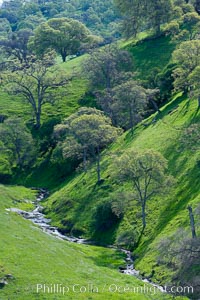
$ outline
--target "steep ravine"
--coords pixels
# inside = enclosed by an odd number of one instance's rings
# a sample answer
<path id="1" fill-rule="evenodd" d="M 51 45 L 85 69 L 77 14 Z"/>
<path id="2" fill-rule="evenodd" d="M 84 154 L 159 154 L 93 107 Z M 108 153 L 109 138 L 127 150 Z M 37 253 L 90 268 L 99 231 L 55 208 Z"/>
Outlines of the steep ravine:
<path id="1" fill-rule="evenodd" d="M 44 214 L 42 213 L 43 209 L 43 208 L 40 203 L 43 199 L 47 197 L 48 195 L 47 191 L 43 189 L 40 189 L 40 191 L 35 203 L 35 207 L 33 211 L 29 212 L 25 211 L 15 208 L 5 209 L 8 211 L 17 213 L 25 218 L 33 222 L 33 223 L 41 228 L 43 232 L 47 234 L 52 235 L 56 238 L 80 244 L 95 244 L 90 241 L 80 238 L 70 236 L 66 236 L 60 233 L 56 227 L 50 225 L 51 221 L 51 220 L 46 218 Z M 113 246 L 108 246 L 108 247 L 116 250 L 117 249 L 121 251 L 126 254 L 126 260 L 125 258 L 126 266 L 126 267 L 120 269 L 119 271 L 124 274 L 134 276 L 146 283 L 150 284 L 159 290 L 164 293 L 166 292 L 164 288 L 163 287 L 152 282 L 148 279 L 141 276 L 140 277 L 139 271 L 135 270 L 134 266 L 134 262 L 131 255 L 131 252 L 127 250 L 123 249 L 114 248 Z"/>

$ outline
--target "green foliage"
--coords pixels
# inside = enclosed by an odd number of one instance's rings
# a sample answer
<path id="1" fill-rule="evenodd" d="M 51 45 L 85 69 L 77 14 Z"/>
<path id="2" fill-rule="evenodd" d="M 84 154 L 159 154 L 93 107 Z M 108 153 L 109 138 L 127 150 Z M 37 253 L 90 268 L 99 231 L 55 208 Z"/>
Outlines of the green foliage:
<path id="1" fill-rule="evenodd" d="M 0 124 L 0 140 L 3 144 L 4 147 L 8 154 L 10 163 L 12 167 L 16 166 L 22 169 L 30 166 L 33 162 L 35 158 L 36 154 L 36 150 L 33 139 L 30 133 L 25 125 L 24 125 L 22 120 L 18 119 L 11 118 L 4 121 L 4 123 Z M 7 171 L 9 175 L 8 164 L 7 166 Z"/>
<path id="2" fill-rule="evenodd" d="M 18 0 L 14 1 L 9 1 L 4 2 L 0 11 L 0 17 L 2 18 L 6 18 L 9 22 L 12 28 L 12 30 L 15 30 L 17 26 L 17 22 L 21 20 L 22 16 L 22 12 L 23 2 L 24 1 Z"/>
<path id="3" fill-rule="evenodd" d="M 46 21 L 46 19 L 41 15 L 43 14 L 39 15 L 41 14 L 37 14 L 35 15 L 29 15 L 25 17 L 26 18 L 22 20 L 18 23 L 17 28 L 17 30 L 28 29 L 33 31 L 42 23 Z"/>
<path id="4" fill-rule="evenodd" d="M 21 0 L 17 1 L 4 1 L 0 14 L 1 18 L 6 18 L 14 30 L 18 30 L 24 28 L 35 29 L 37 25 L 41 24 L 45 20 L 52 18 L 61 18 L 66 17 L 75 19 L 83 23 L 95 34 L 103 36 L 109 39 L 113 37 L 118 37 L 119 35 L 118 20 L 119 22 L 119 15 L 116 11 L 112 0 L 103 1 L 99 2 L 98 0 L 73 0 L 69 2 L 64 0 L 58 0 L 54 1 L 50 0 L 46 1 L 24 1 Z"/>
<path id="5" fill-rule="evenodd" d="M 103 1 L 99 2 L 98 0 L 73 0 L 66 4 L 66 9 L 60 12 L 58 16 L 64 16 L 77 19 L 83 23 L 93 32 L 106 38 L 115 37 L 119 36 L 119 29 L 118 27 L 119 15 L 116 11 L 112 0 Z"/>
<path id="6" fill-rule="evenodd" d="M 147 104 L 147 91 L 143 87 L 139 85 L 139 82 L 133 80 L 129 80 L 117 86 L 111 91 L 111 95 L 113 95 L 113 100 L 110 106 L 110 109 L 112 112 L 113 117 L 117 125 L 127 129 L 132 128 L 141 121 L 143 115 Z"/>
<path id="7" fill-rule="evenodd" d="M 91 55 L 84 60 L 82 66 L 82 71 L 84 76 L 89 79 L 92 91 L 93 90 L 109 89 L 111 88 L 132 76 L 131 72 L 133 69 L 133 63 L 130 55 L 127 51 L 120 49 L 115 44 L 111 44 L 99 49 L 93 51 Z"/>
<path id="8" fill-rule="evenodd" d="M 0 182 L 6 182 L 10 179 L 12 174 L 11 167 L 9 160 L 9 157 L 2 157 L 2 153 L 1 151 L 0 164 Z"/>
<path id="9" fill-rule="evenodd" d="M 61 93 L 58 93 L 57 91 L 59 87 L 66 86 L 69 80 L 65 71 L 57 66 L 52 67 L 55 65 L 54 57 L 54 53 L 48 53 L 41 59 L 35 59 L 27 64 L 19 65 L 15 63 L 14 70 L 9 70 L 4 72 L 3 76 L 4 86 L 5 91 L 12 95 L 22 95 L 25 101 L 31 106 L 35 119 L 36 127 L 39 128 L 41 124 L 41 120 L 42 108 L 45 103 L 53 104 L 61 97 Z"/>
<path id="10" fill-rule="evenodd" d="M 174 79 L 173 74 L 174 69 L 176 68 L 176 64 L 174 63 L 170 63 L 160 72 L 158 71 L 156 75 L 155 82 L 156 80 L 156 85 L 159 87 L 161 96 L 164 100 L 168 98 L 172 95 Z"/>
<path id="11" fill-rule="evenodd" d="M 179 6 L 175 6 L 174 11 L 175 15 L 175 19 L 170 22 L 163 27 L 163 31 L 166 35 L 170 35 L 172 36 L 174 40 L 183 41 L 187 40 L 198 39 L 199 30 L 200 22 L 200 17 L 198 13 L 194 11 L 194 9 L 191 4 L 186 5 L 186 7 L 189 9 L 185 9 L 185 6 Z M 179 12 L 176 17 L 176 9 Z"/>
<path id="12" fill-rule="evenodd" d="M 124 17 L 123 30 L 126 36 L 129 37 L 134 36 L 144 28 L 153 28 L 157 37 L 161 31 L 161 25 L 169 20 L 171 16 L 172 12 L 172 0 L 161 0 L 141 1 L 137 0 L 131 1 L 127 1 L 115 0 L 115 2 L 123 17 Z"/>
<path id="13" fill-rule="evenodd" d="M 102 181 L 101 180 L 100 173 L 100 150 L 107 146 L 107 145 L 115 140 L 121 131 L 111 125 L 111 121 L 108 117 L 104 116 L 102 112 L 96 109 L 92 108 L 83 108 L 85 107 L 79 109 L 77 113 L 72 114 L 69 118 L 65 120 L 63 125 L 56 126 L 55 131 L 55 135 L 59 137 L 60 136 L 63 141 L 63 155 L 65 158 L 74 157 L 80 157 L 83 159 L 84 169 L 86 172 L 87 168 L 87 159 L 92 156 L 96 158 L 97 164 L 97 168 L 98 182 Z"/>
<path id="14" fill-rule="evenodd" d="M 72 55 L 76 55 L 80 50 L 85 48 L 89 46 L 94 40 L 90 32 L 85 25 L 76 20 L 67 18 L 53 18 L 42 24 L 36 29 L 34 37 L 31 43 L 31 48 L 32 46 L 39 55 L 44 54 L 47 50 L 52 49 L 56 51 L 59 56 L 60 54 L 64 63 L 66 61 L 66 57 Z"/>
<path id="15" fill-rule="evenodd" d="M 0 39 L 4 38 L 8 38 L 8 37 L 12 30 L 11 31 L 11 27 L 9 21 L 5 18 L 1 18 L 0 21 Z"/>
<path id="16" fill-rule="evenodd" d="M 139 234 L 133 229 L 129 229 L 124 231 L 118 236 L 116 240 L 116 244 L 121 247 L 128 247 L 130 249 L 134 249 L 137 243 L 139 236 Z"/>
<path id="17" fill-rule="evenodd" d="M 0 40 L 0 45 L 7 56 L 12 59 L 13 57 L 17 59 L 20 63 L 27 63 L 28 57 L 31 53 L 28 48 L 28 43 L 29 39 L 32 34 L 32 31 L 25 29 L 21 30 L 20 29 L 17 33 L 13 33 L 11 34 L 5 39 Z"/>
<path id="18" fill-rule="evenodd" d="M 131 151 L 126 151 L 122 156 L 117 159 L 113 167 L 113 172 L 114 176 L 119 178 L 120 183 L 126 182 L 130 182 L 132 186 L 135 193 L 133 197 L 137 200 L 142 210 L 143 230 L 146 226 L 146 209 L 147 201 L 151 200 L 152 198 L 161 194 L 165 193 L 170 186 L 172 182 L 172 178 L 166 175 L 167 163 L 166 159 L 159 153 L 151 150 L 147 150 L 144 152 L 138 152 L 133 150 Z"/>
<path id="19" fill-rule="evenodd" d="M 178 66 L 177 67 L 174 71 L 174 76 L 175 80 L 174 82 L 174 86 L 176 90 L 184 89 L 186 91 L 190 90 L 191 94 L 196 96 L 199 97 L 200 93 L 199 80 L 198 80 L 200 72 L 200 56 L 199 52 L 200 48 L 200 41 L 198 40 L 193 40 L 189 41 L 186 41 L 180 44 L 179 48 L 178 49 L 174 51 L 173 56 L 174 62 L 176 62 Z M 200 107 L 200 101 L 198 101 L 198 107 Z"/>
<path id="20" fill-rule="evenodd" d="M 200 150 L 200 124 L 196 123 L 193 124 L 184 130 L 181 136 L 180 141 L 180 150 L 183 148 L 185 148 L 192 151 L 196 151 Z"/>
<path id="21" fill-rule="evenodd" d="M 51 196 L 45 204 L 48 215 L 52 219 L 55 224 L 65 231 L 65 226 L 61 219 L 71 223 L 70 230 L 81 228 L 84 233 L 83 236 L 95 239 L 108 244 L 113 241 L 123 244 L 127 240 L 127 245 L 131 244 L 131 247 L 136 245 L 142 228 L 141 215 L 141 209 L 131 197 L 128 203 L 125 196 L 118 197 L 117 194 L 123 192 L 129 192 L 133 189 L 131 183 L 119 184 L 111 177 L 109 166 L 115 165 L 116 157 L 114 153 L 134 149 L 135 151 L 142 152 L 146 149 L 153 149 L 162 153 L 163 156 L 168 159 L 168 167 L 173 176 L 176 178 L 177 184 L 172 195 L 167 193 L 161 196 L 155 196 L 147 204 L 146 218 L 148 223 L 135 253 L 137 259 L 135 263 L 137 269 L 142 270 L 147 277 L 155 270 L 153 280 L 165 283 L 171 279 L 172 273 L 166 266 L 157 266 L 157 244 L 163 236 L 168 236 L 181 226 L 189 227 L 187 207 L 189 201 L 196 205 L 199 201 L 199 182 L 198 151 L 193 151 L 192 153 L 185 148 L 180 151 L 176 151 L 180 142 L 181 131 L 183 133 L 190 124 L 199 122 L 199 115 L 196 111 L 195 103 L 189 102 L 187 98 L 177 95 L 174 100 L 161 109 L 161 113 L 155 117 L 155 115 L 144 121 L 134 129 L 133 135 L 129 132 L 119 138 L 117 142 L 108 150 L 102 153 L 102 177 L 106 180 L 99 186 L 96 185 L 96 169 L 94 165 L 87 174 L 77 174 L 68 180 L 65 185 Z M 116 213 L 116 208 L 123 211 L 122 218 L 119 223 L 101 234 L 97 232 L 91 235 L 95 228 L 91 227 L 93 219 L 94 207 L 106 202 L 111 202 L 113 212 Z M 66 196 L 70 201 L 70 206 L 65 204 Z M 133 235 L 127 233 L 127 239 L 125 233 L 130 230 Z M 124 202 L 126 209 L 124 209 L 123 202 Z M 119 205 L 114 204 L 119 201 Z"/>
<path id="22" fill-rule="evenodd" d="M 99 233 L 104 232 L 110 229 L 118 224 L 120 220 L 120 217 L 116 215 L 113 211 L 112 207 L 112 203 L 110 201 L 106 201 L 102 203 L 99 203 L 95 209 L 94 210 L 92 227 L 94 231 L 94 235 L 96 230 Z"/>

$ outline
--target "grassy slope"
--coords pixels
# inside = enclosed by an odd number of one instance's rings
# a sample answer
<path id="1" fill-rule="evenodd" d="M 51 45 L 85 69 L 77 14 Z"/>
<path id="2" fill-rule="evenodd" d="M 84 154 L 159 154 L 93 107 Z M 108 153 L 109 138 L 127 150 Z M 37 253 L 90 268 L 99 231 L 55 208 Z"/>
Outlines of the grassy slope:
<path id="1" fill-rule="evenodd" d="M 66 62 L 67 63 L 62 63 L 58 59 L 58 61 L 69 76 L 74 75 L 73 79 L 66 89 L 66 95 L 58 102 L 53 106 L 47 103 L 43 106 L 42 115 L 42 126 L 39 133 L 35 131 L 36 139 L 40 134 L 40 138 L 44 138 L 48 140 L 51 133 L 51 128 L 54 124 L 59 122 L 77 110 L 81 104 L 80 100 L 85 93 L 88 85 L 87 80 L 79 76 L 81 62 L 85 56 L 82 56 Z M 62 177 L 56 167 L 49 162 L 49 157 L 45 156 L 38 158 L 37 163 L 33 169 L 32 169 L 30 174 L 21 174 L 14 178 L 13 182 L 21 185 L 45 187 L 49 189 L 55 188 L 57 186 L 63 181 Z M 0 115 L 21 117 L 28 123 L 33 121 L 33 117 L 31 107 L 19 97 L 8 95 L 0 89 Z M 3 158 L 1 154 L 0 152 L 0 158 Z M 66 173 L 64 169 L 62 173 Z"/>
<path id="2" fill-rule="evenodd" d="M 61 66 L 66 70 L 69 75 L 74 73 L 75 77 L 66 90 L 66 95 L 56 105 L 52 106 L 48 104 L 44 104 L 42 118 L 43 125 L 40 131 L 40 135 L 43 135 L 49 131 L 49 128 L 78 109 L 78 107 L 82 105 L 87 106 L 93 106 L 94 104 L 92 100 L 88 98 L 81 102 L 80 100 L 87 90 L 87 80 L 84 78 L 79 76 L 78 74 L 81 69 L 80 66 L 86 55 L 84 55 L 63 63 L 59 57 L 57 63 L 61 63 Z M 127 49 L 132 53 L 135 66 L 138 72 L 138 76 L 143 79 L 149 76 L 155 67 L 161 69 L 165 67 L 170 59 L 171 53 L 174 48 L 174 44 L 170 42 L 169 38 L 162 37 L 156 40 L 145 41 L 136 46 L 135 45 L 136 40 L 132 40 L 120 42 L 120 47 Z M 49 162 L 49 157 L 45 156 L 38 159 L 36 165 L 29 174 L 21 174 L 14 178 L 13 182 L 22 185 L 44 187 L 53 190 L 62 184 L 65 177 L 69 172 L 70 167 L 66 165 L 62 165 L 62 170 L 58 169 L 61 166 L 57 166 Z M 22 117 L 27 122 L 32 122 L 33 118 L 30 106 L 27 104 L 19 97 L 10 96 L 0 90 L 0 114 L 8 116 L 15 116 Z M 147 37 L 147 32 L 138 36 L 138 41 L 146 37 Z M 45 138 L 48 139 L 48 133 Z"/>
<path id="3" fill-rule="evenodd" d="M 102 177 L 106 181 L 100 186 L 96 186 L 96 175 L 94 167 L 86 175 L 82 174 L 76 176 L 69 181 L 63 188 L 52 195 L 46 203 L 48 213 L 54 221 L 60 228 L 64 229 L 72 230 L 72 232 L 83 232 L 86 236 L 98 239 L 107 243 L 114 242 L 116 237 L 125 230 L 132 228 L 135 223 L 141 229 L 141 220 L 138 221 L 137 214 L 140 211 L 136 203 L 133 208 L 128 211 L 120 225 L 110 229 L 110 231 L 102 232 L 98 235 L 92 231 L 92 220 L 95 206 L 107 199 L 112 199 L 112 193 L 123 190 L 129 190 L 130 186 L 121 187 L 114 183 L 110 176 L 109 167 L 114 161 L 114 155 L 116 151 L 123 151 L 130 148 L 143 150 L 149 148 L 160 151 L 169 161 L 169 167 L 170 173 L 177 179 L 177 184 L 172 195 L 162 197 L 157 197 L 148 203 L 147 228 L 137 251 L 139 258 L 136 263 L 138 268 L 142 270 L 147 274 L 151 273 L 152 267 L 156 272 L 155 277 L 160 279 L 167 280 L 167 271 L 156 266 L 156 256 L 155 245 L 161 238 L 172 233 L 181 226 L 189 227 L 188 213 L 186 207 L 189 202 L 195 207 L 200 200 L 199 193 L 200 186 L 199 179 L 199 168 L 197 163 L 198 153 L 194 153 L 183 149 L 178 152 L 179 144 L 179 140 L 182 130 L 194 122 L 199 122 L 200 116 L 197 112 L 197 105 L 196 101 L 189 101 L 180 95 L 164 107 L 161 114 L 157 118 L 156 122 L 150 125 L 153 116 L 146 120 L 135 129 L 133 136 L 129 133 L 124 134 L 107 152 L 102 161 Z M 144 127 L 143 123 L 150 124 Z"/>
<path id="4" fill-rule="evenodd" d="M 161 38 L 144 41 L 140 41 L 138 45 L 135 46 L 135 40 L 131 40 L 120 42 L 120 47 L 124 48 L 129 51 L 130 51 L 133 56 L 134 63 L 140 78 L 146 78 L 146 76 L 150 75 L 152 70 L 155 68 L 163 69 L 169 62 L 171 54 L 175 47 L 175 43 L 171 42 L 169 37 L 159 37 Z M 42 119 L 43 122 L 47 121 L 53 117 L 60 117 L 61 119 L 68 116 L 76 110 L 79 106 L 79 101 L 87 89 L 87 81 L 78 75 L 81 69 L 80 66 L 86 55 L 84 55 L 65 62 L 67 63 L 62 63 L 60 58 L 57 62 L 62 64 L 61 66 L 66 70 L 69 75 L 72 74 L 77 75 L 66 89 L 66 96 L 58 103 L 54 106 L 47 104 L 44 105 Z M 26 121 L 30 119 L 31 109 L 28 104 L 25 105 L 24 101 L 20 97 L 10 96 L 6 93 L 0 90 L 0 111 L 2 115 L 11 116 L 18 116 L 24 118 Z M 141 39 L 146 36 L 141 35 Z"/>
<path id="5" fill-rule="evenodd" d="M 121 45 L 132 54 L 133 58 L 134 66 L 138 75 L 139 79 L 145 79 L 150 76 L 153 70 L 156 69 L 161 71 L 165 68 L 171 59 L 171 55 L 176 46 L 176 43 L 171 41 L 169 37 L 162 36 L 156 39 L 153 38 L 149 40 L 139 41 L 137 45 L 134 45 L 134 41 L 130 40 Z"/>
<path id="6" fill-rule="evenodd" d="M 117 267 L 123 263 L 122 259 L 122 255 L 115 251 L 98 247 L 74 244 L 59 240 L 44 233 L 30 222 L 24 219 L 20 216 L 14 213 L 6 212 L 5 208 L 15 207 L 19 207 L 23 209 L 30 209 L 32 204 L 24 203 L 24 199 L 33 200 L 35 195 L 33 191 L 20 187 L 7 187 L 0 185 L 0 233 L 1 237 L 0 244 L 0 280 L 7 274 L 12 274 L 14 278 L 8 280 L 8 285 L 0 290 L 0 299 L 5 300 L 60 299 L 71 299 L 75 300 L 80 299 L 126 299 L 149 300 L 153 297 L 149 294 L 136 294 L 128 292 L 123 294 L 107 292 L 109 285 L 114 284 L 120 286 L 124 286 L 128 285 L 130 287 L 144 285 L 140 281 L 133 277 L 121 274 L 117 271 Z M 70 287 L 70 292 L 64 296 L 52 294 L 36 293 L 36 284 L 60 284 Z M 72 293 L 72 285 L 77 284 L 86 287 L 88 283 L 92 283 L 99 288 L 99 292 L 95 294 L 91 292 L 82 293 Z M 152 299 L 161 299 L 165 300 L 173 298 L 159 293 Z"/>
<path id="7" fill-rule="evenodd" d="M 87 82 L 84 78 L 80 78 L 80 76 L 76 76 L 72 81 L 66 88 L 66 96 L 61 100 L 53 106 L 49 104 L 45 104 L 43 107 L 42 122 L 48 121 L 53 117 L 60 117 L 61 119 L 68 116 L 76 110 L 79 106 L 78 102 L 81 97 L 85 92 L 87 88 Z M 19 97 L 9 95 L 1 90 L 0 91 L 0 111 L 2 115 L 11 116 L 16 116 L 24 118 L 27 121 L 31 119 L 31 110 L 30 106 Z M 73 74 L 77 74 L 80 69 L 80 64 L 82 59 L 84 59 L 84 56 L 71 60 L 66 62 L 67 63 L 62 63 L 62 67 L 66 70 L 69 75 Z"/>
<path id="8" fill-rule="evenodd" d="M 186 98 L 174 112 L 168 115 L 168 111 L 179 103 L 179 98 L 163 109 L 162 115 L 156 123 L 145 128 L 141 125 L 135 130 L 133 138 L 128 132 L 110 149 L 110 157 L 103 159 L 103 176 L 106 180 L 102 187 L 95 186 L 96 180 L 95 169 L 91 170 L 86 176 L 82 174 L 68 179 L 68 184 L 52 196 L 46 206 L 55 210 L 50 214 L 55 223 L 62 227 L 72 227 L 65 224 L 72 224 L 74 232 L 83 231 L 87 236 L 91 236 L 91 223 L 94 207 L 97 203 L 110 196 L 111 192 L 118 189 L 109 177 L 108 167 L 113 160 L 112 155 L 116 150 L 124 150 L 131 147 L 142 149 L 150 147 L 161 151 L 169 160 L 172 173 L 178 178 L 178 186 L 174 194 L 171 198 L 156 199 L 148 204 L 148 226 L 144 237 L 137 252 L 140 257 L 137 262 L 137 267 L 149 274 L 156 260 L 155 244 L 160 238 L 171 233 L 182 224 L 188 226 L 188 220 L 186 208 L 188 202 L 196 204 L 199 200 L 198 196 L 199 184 L 197 180 L 199 172 L 196 163 L 196 155 L 186 152 L 176 152 L 177 140 L 182 128 L 200 119 L 196 114 L 196 103 L 188 104 Z M 2 210 L 1 225 L 4 233 L 4 252 L 6 243 L 8 249 L 13 256 L 17 253 L 17 259 L 22 255 L 24 260 L 24 254 L 30 252 L 40 256 L 44 263 L 36 269 L 37 261 L 26 259 L 23 265 L 14 264 L 14 260 L 4 260 L 2 264 L 6 271 L 18 277 L 23 273 L 23 288 L 27 286 L 29 278 L 34 278 L 32 282 L 36 283 L 36 274 L 43 274 L 40 278 L 51 279 L 52 273 L 45 267 L 53 260 L 52 268 L 56 269 L 56 265 L 61 263 L 58 257 L 58 253 L 62 255 L 68 264 L 70 263 L 71 251 L 81 246 L 76 245 L 64 246 L 62 242 L 55 241 L 32 228 L 29 223 L 14 215 L 7 215 Z M 148 76 L 155 67 L 162 68 L 167 64 L 174 46 L 165 38 L 157 41 L 145 42 L 133 48 L 127 41 L 126 46 L 133 54 L 136 65 L 142 78 Z M 82 79 L 77 79 L 71 89 L 71 93 L 67 98 L 60 102 L 60 110 L 48 107 L 44 108 L 44 121 L 50 119 L 54 116 L 64 117 L 77 109 L 80 96 L 85 92 L 86 82 Z M 28 107 L 24 106 L 22 101 L 16 102 L 14 98 L 4 94 L 0 99 L 0 112 L 7 115 L 15 114 L 24 116 L 26 120 L 30 119 Z M 139 209 L 135 207 L 125 217 L 118 228 L 117 227 L 94 237 L 109 242 L 114 242 L 116 235 L 128 228 L 135 222 L 135 213 Z M 82 58 L 78 58 L 71 61 L 64 66 L 70 70 L 77 69 Z M 2 200 L 7 199 L 9 207 L 14 205 L 11 201 L 12 195 L 7 191 L 1 188 L 0 194 L 3 195 Z M 8 295 L 14 293 L 16 285 L 12 284 L 3 292 L 5 298 L 0 299 L 8 299 Z M 166 270 L 156 269 L 157 278 L 166 278 Z M 64 279 L 67 271 L 56 271 L 56 280 Z M 27 267 L 31 269 L 33 265 L 36 270 L 34 274 L 25 274 Z M 49 178 L 54 179 L 52 170 L 43 182 L 48 182 Z M 35 179 L 34 185 L 42 183 L 41 178 Z M 18 192 L 16 199 L 26 197 L 19 194 L 23 191 Z M 19 242 L 21 235 L 25 242 L 22 246 Z M 96 250 L 91 249 L 91 256 L 95 256 Z M 87 257 L 83 262 L 90 268 Z M 44 246 L 46 242 L 51 246 L 47 250 Z M 58 244 L 61 252 L 54 251 Z M 80 278 L 85 277 L 86 273 L 80 273 Z M 114 273 L 111 278 L 121 275 Z M 37 245 L 31 246 L 36 239 Z M 95 265 L 94 272 L 99 272 Z M 68 100 L 70 103 L 70 107 L 66 105 Z M 52 258 L 47 262 L 46 257 Z M 26 239 L 27 232 L 30 239 Z M 6 255 L 3 251 L 2 259 Z M 41 254 L 41 248 L 45 250 Z M 80 281 L 78 276 L 74 278 Z M 11 239 L 7 239 L 9 235 Z"/>

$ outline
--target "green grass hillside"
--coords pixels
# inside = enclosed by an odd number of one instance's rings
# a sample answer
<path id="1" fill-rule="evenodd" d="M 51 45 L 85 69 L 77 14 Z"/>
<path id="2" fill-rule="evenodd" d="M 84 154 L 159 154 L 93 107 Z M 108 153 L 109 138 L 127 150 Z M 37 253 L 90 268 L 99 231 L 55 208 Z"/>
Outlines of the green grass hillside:
<path id="1" fill-rule="evenodd" d="M 62 119 L 68 116 L 74 112 L 79 106 L 79 101 L 85 93 L 87 89 L 87 80 L 81 78 L 78 74 L 80 70 L 80 66 L 81 62 L 84 58 L 83 56 L 73 59 L 61 64 L 62 67 L 70 77 L 73 76 L 72 80 L 66 88 L 65 91 L 65 96 L 60 101 L 56 102 L 53 106 L 47 103 L 43 107 L 42 122 L 46 122 L 54 118 L 58 118 Z M 32 113 L 31 114 L 31 109 L 30 105 L 24 102 L 22 98 L 10 95 L 0 89 L 0 110 L 1 114 L 8 117 L 12 116 L 22 117 L 26 121 L 30 121 Z M 62 63 L 58 59 L 58 64 Z"/>
<path id="2" fill-rule="evenodd" d="M 57 63 L 60 64 L 69 75 L 69 76 L 74 75 L 73 79 L 66 89 L 66 95 L 58 102 L 52 106 L 47 103 L 43 106 L 42 121 L 42 125 L 38 133 L 33 130 L 35 139 L 39 142 L 40 148 L 44 148 L 39 155 L 36 163 L 32 169 L 24 173 L 18 174 L 13 178 L 12 183 L 15 184 L 25 185 L 30 187 L 35 186 L 48 188 L 50 190 L 54 190 L 63 183 L 65 179 L 70 173 L 73 168 L 68 163 L 61 166 L 55 164 L 50 161 L 51 153 L 47 147 L 52 135 L 53 126 L 57 124 L 74 112 L 81 106 L 94 106 L 95 104 L 93 98 L 85 94 L 88 89 L 88 83 L 86 78 L 79 74 L 81 69 L 81 64 L 87 55 L 84 55 L 70 60 L 63 64 L 58 57 Z M 131 52 L 134 63 L 134 67 L 138 74 L 139 78 L 144 79 L 148 78 L 156 68 L 157 70 L 162 71 L 170 61 L 171 55 L 176 43 L 170 41 L 170 38 L 163 36 L 157 39 L 144 40 L 147 38 L 147 33 L 138 36 L 137 43 L 135 39 L 127 41 L 120 42 L 120 46 Z M 21 117 L 32 129 L 33 121 L 33 116 L 29 104 L 25 103 L 23 99 L 19 97 L 8 95 L 0 89 L 0 115 L 8 117 Z M 3 158 L 0 153 L 0 159 L 4 159 Z"/>
<path id="3" fill-rule="evenodd" d="M 141 79 L 146 79 L 150 74 L 156 68 L 162 71 L 170 61 L 171 55 L 177 43 L 171 41 L 169 37 L 162 36 L 156 39 L 144 39 L 148 37 L 142 34 L 138 40 L 129 40 L 120 42 L 120 47 L 129 51 L 133 55 L 134 71 L 137 71 L 138 75 Z M 88 88 L 88 81 L 80 75 L 81 65 L 87 55 L 86 55 L 71 59 L 63 64 L 58 57 L 57 61 L 67 73 L 69 76 L 74 75 L 73 79 L 66 89 L 66 95 L 58 102 L 52 106 L 48 103 L 43 106 L 42 123 L 47 122 L 53 118 L 62 119 L 68 116 L 75 111 L 81 104 L 81 100 Z M 12 116 L 22 117 L 26 122 L 31 120 L 31 107 L 19 97 L 9 95 L 0 89 L 0 109 L 1 115 L 4 115 L 8 117 Z M 89 103 L 88 100 L 82 105 L 94 105 L 93 103 Z"/>
<path id="4" fill-rule="evenodd" d="M 95 168 L 93 167 L 89 170 L 87 174 L 78 174 L 69 180 L 64 187 L 53 194 L 47 201 L 45 205 L 47 214 L 62 231 L 84 236 L 98 241 L 101 243 L 115 243 L 117 238 L 124 232 L 134 230 L 142 227 L 140 215 L 140 209 L 134 202 L 121 221 L 114 219 L 112 223 L 108 221 L 114 216 L 106 207 L 106 203 L 113 200 L 117 192 L 129 191 L 131 186 L 127 185 L 121 186 L 114 181 L 110 173 L 110 166 L 114 163 L 116 155 L 129 149 L 143 150 L 146 149 L 152 149 L 160 151 L 169 162 L 169 168 L 170 172 L 176 179 L 176 183 L 172 194 L 160 197 L 156 197 L 147 204 L 147 227 L 141 240 L 136 252 L 137 258 L 136 263 L 136 267 L 141 270 L 148 276 L 154 268 L 155 273 L 154 277 L 163 282 L 167 281 L 170 272 L 156 265 L 157 254 L 156 245 L 160 239 L 173 233 L 181 226 L 189 228 L 189 221 L 187 209 L 188 202 L 195 208 L 200 199 L 199 191 L 200 187 L 199 176 L 200 172 L 199 165 L 199 151 L 194 152 L 184 148 L 180 148 L 179 140 L 184 129 L 194 123 L 199 122 L 200 118 L 196 100 L 188 100 L 186 97 L 179 94 L 169 103 L 164 107 L 159 115 L 153 116 L 144 121 L 135 128 L 134 133 L 127 132 L 114 144 L 106 152 L 102 159 L 102 177 L 105 181 L 100 185 L 96 185 L 97 182 Z M 98 208 L 104 223 L 108 223 L 109 227 L 101 226 L 95 222 L 95 213 Z"/>
<path id="5" fill-rule="evenodd" d="M 172 299 L 172 297 L 158 292 L 153 296 L 153 291 L 148 293 L 118 292 L 110 292 L 109 287 L 113 285 L 124 287 L 143 287 L 144 283 L 133 277 L 118 273 L 118 266 L 123 264 L 123 255 L 113 250 L 99 247 L 84 245 L 80 245 L 60 240 L 44 233 L 29 221 L 25 220 L 17 214 L 6 211 L 5 208 L 16 207 L 27 210 L 32 208 L 31 202 L 35 197 L 35 192 L 21 187 L 7 187 L 0 185 L 0 232 L 1 236 L 0 243 L 0 281 L 9 274 L 11 278 L 7 279 L 8 284 L 3 287 L 0 283 L 0 300 L 8 300 L 57 299 L 70 299 L 74 300 L 81 299 L 134 299 L 140 300 L 161 299 L 165 300 Z M 58 293 L 46 294 L 42 291 L 37 293 L 37 284 L 42 284 L 48 286 L 52 284 L 61 284 L 62 286 L 69 287 L 69 292 L 64 295 Z M 88 284 L 98 287 L 98 293 L 92 292 L 91 287 L 88 289 Z M 85 293 L 79 291 L 82 286 L 87 288 Z M 76 285 L 74 292 L 72 286 Z M 177 299 L 185 299 L 181 297 Z"/>
<path id="6" fill-rule="evenodd" d="M 173 52 L 176 46 L 176 42 L 172 41 L 170 37 L 162 36 L 158 38 L 153 38 L 145 37 L 141 36 L 141 40 L 136 43 L 132 40 L 124 42 L 121 46 L 127 50 L 132 54 L 134 64 L 138 77 L 143 80 L 147 78 L 152 75 L 152 73 L 155 69 L 161 71 L 167 66 L 170 61 L 172 52 Z"/>

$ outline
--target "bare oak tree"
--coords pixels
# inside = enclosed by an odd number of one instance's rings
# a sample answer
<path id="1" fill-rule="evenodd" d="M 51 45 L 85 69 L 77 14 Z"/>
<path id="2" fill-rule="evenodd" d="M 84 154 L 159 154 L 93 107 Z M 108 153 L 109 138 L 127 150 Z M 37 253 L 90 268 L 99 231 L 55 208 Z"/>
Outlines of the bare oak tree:
<path id="1" fill-rule="evenodd" d="M 9 94 L 22 96 L 25 101 L 31 105 L 35 118 L 36 128 L 40 128 L 41 124 L 41 120 L 42 108 L 45 103 L 54 104 L 57 98 L 63 96 L 59 88 L 66 85 L 70 81 L 63 69 L 61 69 L 56 65 L 53 66 L 53 60 L 52 56 L 47 55 L 42 58 L 32 62 L 27 65 L 19 65 L 15 71 L 9 71 L 5 72 L 3 76 L 4 84 L 4 88 Z"/>

